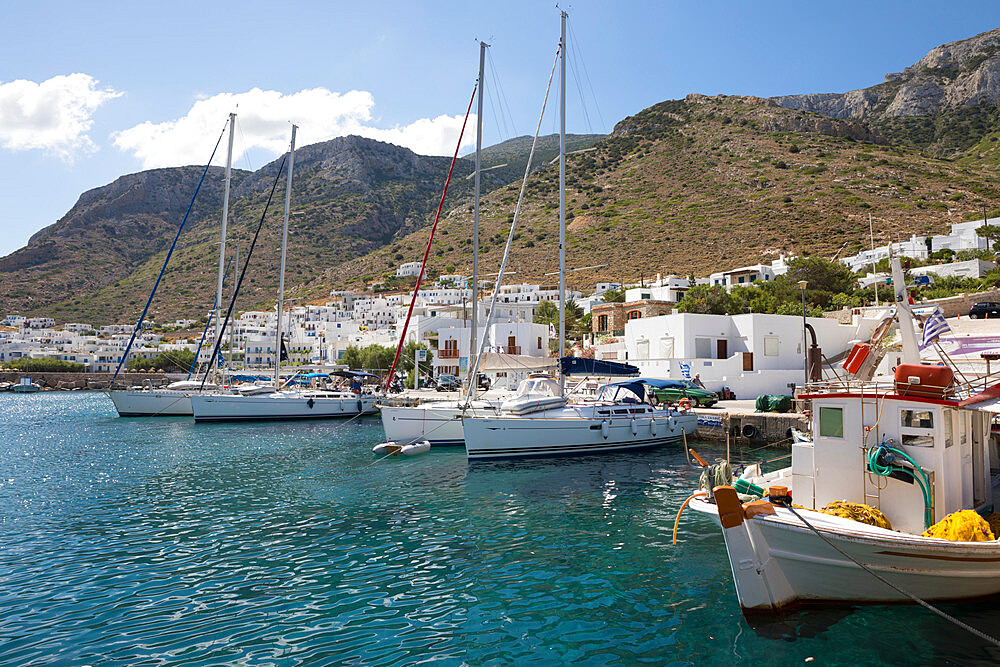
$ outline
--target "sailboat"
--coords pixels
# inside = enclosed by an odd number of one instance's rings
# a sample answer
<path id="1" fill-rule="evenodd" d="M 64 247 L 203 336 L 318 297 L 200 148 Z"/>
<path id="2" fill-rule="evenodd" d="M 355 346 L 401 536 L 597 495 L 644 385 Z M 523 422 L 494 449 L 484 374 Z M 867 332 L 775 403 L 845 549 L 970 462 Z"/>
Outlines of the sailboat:
<path id="1" fill-rule="evenodd" d="M 363 394 L 348 390 L 286 389 L 281 382 L 281 368 L 283 340 L 282 336 L 285 274 L 289 215 L 297 126 L 292 125 L 283 221 L 275 343 L 274 391 L 266 393 L 243 394 L 205 393 L 189 396 L 195 422 L 218 421 L 248 421 L 350 417 L 374 412 L 376 396 L 369 394 Z"/>
<path id="2" fill-rule="evenodd" d="M 545 377 L 530 377 L 522 382 L 515 397 L 501 404 L 501 414 L 490 416 L 466 416 L 462 419 L 467 455 L 470 460 L 481 459 L 590 454 L 637 449 L 681 441 L 696 429 L 698 418 L 691 412 L 674 410 L 668 406 L 654 407 L 649 399 L 645 385 L 639 382 L 621 382 L 605 386 L 596 400 L 569 403 L 565 395 L 566 359 L 560 359 L 558 380 Z M 560 259 L 559 284 L 559 353 L 565 348 L 565 156 L 566 67 L 566 12 L 560 12 L 561 28 L 559 54 L 560 61 L 559 242 Z"/>
<path id="3" fill-rule="evenodd" d="M 710 515 L 721 527 L 739 602 L 744 610 L 770 612 L 798 602 L 905 602 L 977 598 L 1000 593 L 1000 546 L 983 517 L 1000 499 L 1000 452 L 990 436 L 990 419 L 1000 411 L 1000 385 L 995 374 L 963 382 L 951 366 L 921 363 L 899 257 L 891 258 L 891 267 L 903 356 L 890 383 L 854 378 L 808 383 L 800 398 L 812 401 L 812 437 L 792 444 L 790 465 L 770 473 L 754 464 L 726 483 L 697 491 L 689 500 L 692 509 Z M 931 325 L 925 322 L 924 339 Z"/>
<path id="4" fill-rule="evenodd" d="M 469 374 L 467 395 L 456 400 L 435 401 L 414 406 L 380 406 L 382 423 L 387 442 L 410 443 L 426 440 L 433 446 L 449 445 L 464 446 L 462 415 L 482 413 L 493 414 L 499 407 L 500 401 L 477 398 L 477 385 L 472 376 L 477 350 L 479 298 L 479 279 L 478 275 L 481 156 L 482 142 L 485 54 L 489 44 L 480 41 L 480 50 L 477 111 L 477 137 L 475 157 L 473 239 L 472 301 Z"/>
<path id="5" fill-rule="evenodd" d="M 162 388 L 149 387 L 138 389 L 109 390 L 109 395 L 120 417 L 181 416 L 189 416 L 193 414 L 190 398 L 192 394 L 207 391 L 214 392 L 218 390 L 218 385 L 213 383 L 206 384 L 188 379 L 172 383 Z M 231 170 L 236 118 L 236 114 L 231 112 L 228 122 L 228 148 L 226 161 L 218 276 L 217 281 L 217 293 L 213 315 L 215 322 L 215 335 L 217 341 L 220 335 L 219 316 L 222 299 L 222 288 L 225 270 L 225 250 L 231 179 Z M 215 358 L 210 361 L 215 367 Z"/>

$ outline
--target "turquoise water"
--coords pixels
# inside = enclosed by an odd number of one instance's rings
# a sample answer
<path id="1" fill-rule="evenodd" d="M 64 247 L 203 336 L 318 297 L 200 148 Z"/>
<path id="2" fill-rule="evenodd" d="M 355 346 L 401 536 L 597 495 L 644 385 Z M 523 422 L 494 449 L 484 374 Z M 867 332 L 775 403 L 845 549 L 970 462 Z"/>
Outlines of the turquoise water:
<path id="1" fill-rule="evenodd" d="M 748 626 L 736 603 L 721 536 L 707 519 L 685 512 L 676 548 L 670 542 L 675 512 L 697 477 L 674 447 L 627 455 L 468 465 L 462 450 L 435 450 L 421 457 L 374 462 L 369 449 L 382 435 L 379 421 L 197 426 L 185 419 L 119 419 L 103 394 L 44 393 L 0 398 L 0 664 L 400 664 L 436 660 L 446 664 L 788 664 L 814 658 L 814 664 L 990 662 L 1000 655 L 921 609 L 907 606 L 840 608 L 797 612 L 756 627 Z M 983 630 L 1000 631 L 1000 602 L 946 606 L 947 610 Z"/>

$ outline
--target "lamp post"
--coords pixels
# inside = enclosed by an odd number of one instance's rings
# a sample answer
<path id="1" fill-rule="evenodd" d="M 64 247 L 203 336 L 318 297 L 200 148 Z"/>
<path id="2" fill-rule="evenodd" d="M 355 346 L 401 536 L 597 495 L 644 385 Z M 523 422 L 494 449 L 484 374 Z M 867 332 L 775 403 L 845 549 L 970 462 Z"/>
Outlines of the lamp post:
<path id="1" fill-rule="evenodd" d="M 805 292 L 808 282 L 803 280 L 798 282 L 798 286 L 801 292 L 802 304 L 802 349 L 804 360 L 804 378 L 803 389 L 804 391 L 809 379 L 808 354 L 806 343 L 806 319 Z"/>

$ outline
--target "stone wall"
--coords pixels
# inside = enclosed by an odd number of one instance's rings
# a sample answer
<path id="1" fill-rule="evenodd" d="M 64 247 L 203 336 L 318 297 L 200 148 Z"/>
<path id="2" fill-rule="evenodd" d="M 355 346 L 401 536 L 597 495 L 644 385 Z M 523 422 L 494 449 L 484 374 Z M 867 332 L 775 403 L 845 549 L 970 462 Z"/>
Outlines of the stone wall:
<path id="1" fill-rule="evenodd" d="M 963 293 L 955 296 L 938 299 L 921 301 L 913 305 L 917 307 L 937 306 L 942 309 L 944 317 L 966 316 L 974 304 L 978 302 L 1000 302 L 1000 288 L 970 294 Z M 862 309 L 845 309 L 823 313 L 824 317 L 836 319 L 843 324 L 851 324 L 852 314 L 867 310 L 881 310 L 884 306 L 877 309 L 873 306 Z"/>
<path id="2" fill-rule="evenodd" d="M 45 372 L 29 372 L 0 369 L 0 382 L 18 383 L 21 377 L 29 377 L 44 388 L 68 390 L 77 389 L 106 389 L 113 374 L 105 373 Z M 155 386 L 169 383 L 171 380 L 161 373 L 120 373 L 116 385 L 120 382 L 123 386 L 141 385 L 147 378 Z"/>

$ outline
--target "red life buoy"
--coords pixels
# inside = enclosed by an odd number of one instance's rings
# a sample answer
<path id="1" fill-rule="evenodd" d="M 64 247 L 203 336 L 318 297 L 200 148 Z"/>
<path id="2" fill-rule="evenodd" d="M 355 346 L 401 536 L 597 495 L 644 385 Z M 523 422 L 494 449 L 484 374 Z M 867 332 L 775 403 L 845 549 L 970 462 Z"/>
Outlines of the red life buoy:
<path id="1" fill-rule="evenodd" d="M 690 400 L 687 398 L 683 398 L 678 402 L 678 406 L 682 411 L 686 411 L 690 409 Z"/>

